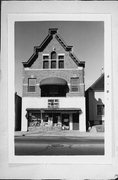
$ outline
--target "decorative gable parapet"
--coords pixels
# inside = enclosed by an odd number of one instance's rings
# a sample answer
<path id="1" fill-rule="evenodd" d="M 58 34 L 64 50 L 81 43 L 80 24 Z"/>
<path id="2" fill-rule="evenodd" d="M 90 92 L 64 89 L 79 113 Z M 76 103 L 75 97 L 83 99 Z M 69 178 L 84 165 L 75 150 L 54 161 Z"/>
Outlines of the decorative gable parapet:
<path id="1" fill-rule="evenodd" d="M 56 34 L 58 30 L 58 28 L 49 28 L 48 34 L 49 33 L 51 35 Z"/>
<path id="2" fill-rule="evenodd" d="M 53 38 L 53 36 L 48 34 L 48 35 L 41 44 L 40 46 L 36 46 L 34 47 L 35 49 L 34 48 L 35 52 L 41 52 L 45 49 L 46 45 L 50 43 L 50 42 Z"/>
<path id="3" fill-rule="evenodd" d="M 33 53 L 33 54 L 27 62 L 22 62 L 24 67 L 26 68 L 27 67 L 31 67 L 31 66 L 34 62 L 36 58 L 37 60 L 38 56 L 38 53 Z"/>
<path id="4" fill-rule="evenodd" d="M 69 52 L 70 57 L 72 58 L 75 63 L 79 66 L 85 67 L 85 61 L 82 61 L 78 60 L 78 58 L 71 52 Z"/>
<path id="5" fill-rule="evenodd" d="M 78 66 L 86 67 L 85 66 L 85 62 L 83 61 L 78 60 L 78 59 L 72 52 L 72 47 L 74 46 L 69 46 L 67 45 L 59 34 L 57 34 L 58 29 L 56 28 L 50 28 L 48 32 L 48 34 L 44 40 L 40 45 L 41 46 L 35 46 L 34 48 L 34 52 L 33 54 L 27 62 L 23 62 L 23 66 L 26 67 L 31 67 L 31 66 L 33 63 L 38 57 L 38 52 L 42 52 L 45 48 L 50 42 L 53 38 L 53 35 L 56 34 L 55 37 L 56 39 L 61 45 L 65 50 L 66 51 L 70 52 L 69 53 L 69 55 L 76 64 Z"/>
<path id="6" fill-rule="evenodd" d="M 64 41 L 62 38 L 62 36 L 61 38 L 59 34 L 55 34 L 57 35 L 55 37 L 62 46 L 66 51 L 71 51 L 73 46 L 68 46 Z"/>
<path id="7" fill-rule="evenodd" d="M 73 47 L 74 46 L 69 46 L 67 45 L 59 34 L 55 34 L 57 35 L 55 37 L 62 46 L 66 51 L 69 51 L 69 54 L 70 56 L 77 65 L 78 66 L 86 67 L 85 66 L 85 62 L 83 61 L 78 60 L 78 58 L 71 52 Z"/>

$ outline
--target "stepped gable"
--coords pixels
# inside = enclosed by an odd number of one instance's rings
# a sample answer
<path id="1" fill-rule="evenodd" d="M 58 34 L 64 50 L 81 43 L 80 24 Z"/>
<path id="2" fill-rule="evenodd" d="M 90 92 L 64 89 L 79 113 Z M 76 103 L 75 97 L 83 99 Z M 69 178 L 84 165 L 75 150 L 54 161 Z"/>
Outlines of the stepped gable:
<path id="1" fill-rule="evenodd" d="M 46 47 L 51 41 L 53 39 L 53 35 L 55 35 L 56 40 L 58 41 L 65 50 L 65 51 L 69 52 L 69 55 L 74 62 L 75 62 L 77 66 L 80 66 L 85 67 L 85 61 L 80 61 L 74 54 L 73 52 L 72 54 L 72 47 L 74 46 L 68 46 L 64 41 L 61 36 L 57 33 L 58 29 L 56 28 L 49 28 L 48 33 L 48 34 L 44 40 L 40 45 L 41 46 L 35 46 L 34 48 L 34 52 L 32 56 L 31 56 L 27 62 L 23 62 L 23 66 L 26 68 L 27 67 L 31 67 L 31 66 L 38 57 L 38 53 L 43 51 Z"/>

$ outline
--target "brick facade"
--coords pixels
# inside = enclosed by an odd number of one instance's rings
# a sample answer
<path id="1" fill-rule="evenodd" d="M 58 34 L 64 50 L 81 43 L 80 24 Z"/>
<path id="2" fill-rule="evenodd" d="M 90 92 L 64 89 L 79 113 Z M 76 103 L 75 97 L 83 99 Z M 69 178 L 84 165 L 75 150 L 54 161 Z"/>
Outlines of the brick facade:
<path id="1" fill-rule="evenodd" d="M 69 93 L 68 91 L 67 96 L 84 96 L 84 83 L 83 70 L 75 70 L 73 69 L 69 70 L 71 69 L 65 70 L 66 69 L 60 70 L 53 70 L 49 69 L 51 70 L 24 70 L 23 88 L 23 97 L 27 96 L 31 97 L 31 96 L 35 97 L 40 96 L 40 84 L 41 80 L 42 80 L 48 77 L 57 77 L 65 79 L 67 82 L 69 87 L 70 87 L 70 79 L 71 77 L 75 77 L 75 76 L 79 77 L 79 91 L 75 93 L 71 92 L 69 88 Z M 30 77 L 36 78 L 36 91 L 32 93 L 30 92 L 28 92 L 28 78 L 32 78 Z"/>
<path id="2" fill-rule="evenodd" d="M 43 51 L 44 52 L 39 52 L 37 53 L 37 57 L 31 66 L 27 68 L 23 68 L 23 97 L 28 96 L 30 97 L 35 96 L 35 97 L 40 96 L 40 81 L 48 77 L 57 77 L 62 78 L 67 81 L 68 87 L 69 87 L 69 91 L 67 94 L 67 96 L 84 96 L 84 69 L 83 67 L 79 67 L 72 59 L 70 56 L 70 52 L 66 51 L 58 41 L 55 36 L 55 34 L 54 33 L 53 38 L 49 44 L 47 45 Z M 43 55 L 49 55 L 49 61 L 51 61 L 50 58 L 51 52 L 54 50 L 54 48 L 57 54 L 57 58 L 58 60 L 58 55 L 64 55 L 64 69 L 57 69 L 59 68 L 53 69 L 43 69 Z M 78 87 L 79 85 L 79 91 L 74 93 L 70 91 L 70 79 L 73 77 L 79 77 L 79 82 Z M 27 91 L 28 87 L 28 78 L 33 78 L 31 77 L 36 78 L 36 91 L 32 93 Z M 57 62 L 58 64 L 58 61 Z"/>
<path id="3" fill-rule="evenodd" d="M 22 104 L 22 130 L 25 131 L 31 126 L 35 123 L 41 127 L 46 125 L 63 129 L 65 128 L 69 130 L 77 130 L 84 131 L 86 130 L 85 109 L 85 99 L 84 95 L 85 91 L 84 80 L 84 68 L 85 62 L 79 61 L 77 57 L 73 54 L 72 50 L 72 46 L 68 46 L 63 40 L 57 32 L 57 28 L 52 28 L 54 29 L 49 29 L 48 35 L 41 44 L 40 46 L 34 47 L 34 52 L 31 57 L 27 62 L 23 62 L 23 88 L 22 95 L 23 99 Z M 48 105 L 49 101 L 51 104 L 51 109 Z M 56 111 L 55 107 L 54 103 L 57 103 Z M 52 58 L 52 54 L 56 54 Z M 59 63 L 63 63 L 60 65 Z M 44 56 L 46 59 L 45 61 Z"/>

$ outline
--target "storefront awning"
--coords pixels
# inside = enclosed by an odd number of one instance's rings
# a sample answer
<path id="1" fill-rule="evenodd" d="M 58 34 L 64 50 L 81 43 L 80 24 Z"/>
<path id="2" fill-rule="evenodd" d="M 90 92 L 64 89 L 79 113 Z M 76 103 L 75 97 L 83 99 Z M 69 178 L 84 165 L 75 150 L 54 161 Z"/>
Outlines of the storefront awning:
<path id="1" fill-rule="evenodd" d="M 40 82 L 40 86 L 45 85 L 67 85 L 66 79 L 65 81 L 64 79 L 55 77 L 50 77 L 52 78 L 47 78 L 43 80 Z"/>
<path id="2" fill-rule="evenodd" d="M 77 113 L 77 112 L 81 113 L 83 111 L 79 108 L 27 108 L 26 111 L 32 111 L 46 113 L 59 113 L 64 112 L 73 113 Z"/>

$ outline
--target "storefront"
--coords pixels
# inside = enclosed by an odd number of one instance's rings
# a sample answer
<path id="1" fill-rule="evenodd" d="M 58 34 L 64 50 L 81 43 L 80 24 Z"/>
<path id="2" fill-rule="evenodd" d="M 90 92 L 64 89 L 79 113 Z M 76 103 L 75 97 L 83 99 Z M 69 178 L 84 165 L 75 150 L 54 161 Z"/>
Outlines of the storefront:
<path id="1" fill-rule="evenodd" d="M 27 110 L 27 115 L 26 115 L 28 122 L 28 128 L 33 127 L 40 127 L 40 128 L 45 126 L 49 127 L 58 128 L 64 130 L 79 130 L 79 116 L 81 113 L 81 109 L 74 108 L 72 109 L 67 108 L 53 109 L 46 108 L 42 109 L 30 108 L 28 109 Z"/>

